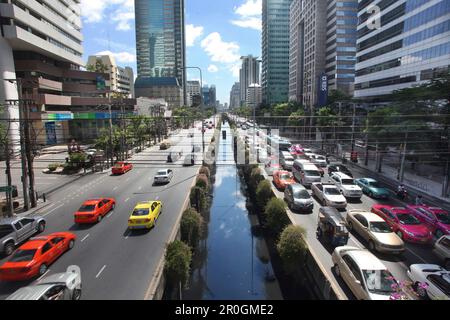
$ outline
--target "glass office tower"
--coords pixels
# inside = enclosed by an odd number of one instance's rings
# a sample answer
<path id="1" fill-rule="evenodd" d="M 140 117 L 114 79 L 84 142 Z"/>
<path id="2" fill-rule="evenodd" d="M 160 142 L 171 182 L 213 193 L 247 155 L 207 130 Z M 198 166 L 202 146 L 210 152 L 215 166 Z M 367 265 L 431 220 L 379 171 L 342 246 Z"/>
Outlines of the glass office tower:
<path id="1" fill-rule="evenodd" d="M 184 0 L 135 0 L 136 32 L 137 62 L 137 71 L 139 77 L 176 77 L 180 85 L 185 86 L 185 68 L 185 32 L 184 9 Z"/>
<path id="2" fill-rule="evenodd" d="M 427 82 L 431 79 L 450 70 L 450 0 L 427 0 L 373 1 L 365 0 L 359 2 L 359 15 L 357 49 L 357 58 L 355 88 L 355 97 L 377 104 L 389 101 L 389 96 L 393 91 Z M 378 26 L 372 28 L 370 6 L 376 4 L 381 11 L 381 18 Z"/>
<path id="3" fill-rule="evenodd" d="M 262 85 L 263 103 L 273 104 L 288 101 L 289 81 L 289 42 L 290 36 L 289 11 L 292 0 L 263 0 L 262 23 Z"/>

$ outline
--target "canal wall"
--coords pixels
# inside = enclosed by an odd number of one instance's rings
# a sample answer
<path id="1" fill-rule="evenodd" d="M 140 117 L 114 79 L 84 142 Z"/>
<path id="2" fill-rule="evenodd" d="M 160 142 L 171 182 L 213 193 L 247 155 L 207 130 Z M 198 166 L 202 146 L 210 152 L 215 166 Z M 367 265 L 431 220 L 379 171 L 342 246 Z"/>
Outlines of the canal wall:
<path id="1" fill-rule="evenodd" d="M 162 300 L 163 298 L 166 286 L 166 280 L 164 274 L 166 247 L 164 253 L 156 269 L 145 297 L 145 300 Z M 177 219 L 167 243 L 168 244 L 176 240 L 181 240 L 181 225 L 180 223 L 182 218 L 183 212 L 187 209 L 191 207 L 190 198 L 190 194 L 191 190 L 195 185 L 199 174 L 202 167 L 200 166 L 196 172 L 195 177 L 192 182 L 190 186 L 186 195 L 185 200 L 181 209 L 178 215 Z M 207 153 L 211 155 L 216 148 L 216 145 L 219 140 L 220 136 L 220 130 L 215 129 L 214 137 L 214 141 L 209 144 Z"/>
<path id="2" fill-rule="evenodd" d="M 324 268 L 319 259 L 308 243 L 308 246 L 303 267 L 304 274 L 306 283 L 305 284 L 312 295 L 321 300 L 345 300 L 346 298 L 339 294 L 339 290 L 335 286 L 332 281 L 328 278 L 327 273 Z M 233 138 L 237 138 L 235 150 L 245 145 L 245 141 L 240 138 L 233 129 Z M 287 215 L 291 224 L 295 225 L 297 224 L 290 213 L 287 211 Z M 268 180 L 268 176 L 263 167 L 259 165 L 263 174 L 264 179 Z M 271 184 L 272 197 L 277 197 L 274 191 L 274 186 Z M 304 239 L 307 244 L 307 239 Z"/>

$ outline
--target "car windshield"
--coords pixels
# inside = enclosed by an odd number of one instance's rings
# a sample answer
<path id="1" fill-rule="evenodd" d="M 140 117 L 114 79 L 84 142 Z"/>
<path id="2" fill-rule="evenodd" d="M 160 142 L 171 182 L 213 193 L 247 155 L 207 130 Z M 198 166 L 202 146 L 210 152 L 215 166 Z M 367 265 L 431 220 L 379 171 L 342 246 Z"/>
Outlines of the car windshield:
<path id="1" fill-rule="evenodd" d="M 335 188 L 325 188 L 324 190 L 324 194 L 329 195 L 339 195 L 341 194 L 339 190 Z"/>
<path id="2" fill-rule="evenodd" d="M 397 216 L 401 224 L 408 225 L 420 225 L 421 223 L 416 217 L 410 214 L 397 214 Z"/>
<path id="3" fill-rule="evenodd" d="M 299 199 L 310 199 L 310 196 L 307 190 L 298 190 L 294 192 L 294 198 Z"/>
<path id="4" fill-rule="evenodd" d="M 131 215 L 136 216 L 145 216 L 149 214 L 149 209 L 147 208 L 142 208 L 140 209 L 134 209 L 133 214 Z"/>
<path id="5" fill-rule="evenodd" d="M 12 226 L 10 225 L 0 225 L 0 238 L 2 238 L 8 235 L 13 232 L 14 232 L 14 230 Z"/>
<path id="6" fill-rule="evenodd" d="M 167 171 L 163 170 L 161 170 L 157 172 L 157 175 L 162 176 L 163 176 L 167 174 Z"/>
<path id="7" fill-rule="evenodd" d="M 311 170 L 305 170 L 305 174 L 306 176 L 319 177 L 321 176 L 319 171 Z"/>
<path id="8" fill-rule="evenodd" d="M 374 181 L 376 182 L 370 182 L 367 184 L 371 187 L 376 188 L 381 188 L 381 186 L 378 182 Z"/>
<path id="9" fill-rule="evenodd" d="M 345 185 L 352 185 L 354 184 L 354 180 L 352 179 L 342 179 L 342 184 Z"/>
<path id="10" fill-rule="evenodd" d="M 386 270 L 362 270 L 362 271 L 367 288 L 369 292 L 377 294 L 390 295 L 395 292 L 394 286 L 396 282 L 390 272 Z"/>
<path id="11" fill-rule="evenodd" d="M 283 173 L 285 174 L 281 174 L 280 177 L 281 180 L 287 180 L 292 179 L 292 175 L 287 173 Z"/>
<path id="12" fill-rule="evenodd" d="M 31 261 L 33 258 L 37 250 L 33 249 L 34 250 L 17 250 L 15 254 L 10 258 L 9 262 L 20 262 Z"/>
<path id="13" fill-rule="evenodd" d="M 95 210 L 95 205 L 83 205 L 79 208 L 78 212 L 91 212 Z"/>
<path id="14" fill-rule="evenodd" d="M 444 211 L 440 212 L 438 212 L 437 211 L 436 216 L 440 223 L 446 224 L 450 224 L 450 215 Z"/>
<path id="15" fill-rule="evenodd" d="M 372 232 L 379 233 L 391 233 L 392 231 L 388 224 L 386 222 L 382 221 L 377 221 L 375 222 L 371 222 L 370 225 L 370 229 Z"/>
<path id="16" fill-rule="evenodd" d="M 117 164 L 116 163 L 114 167 L 117 168 L 121 168 L 125 165 L 124 164 L 118 163 Z"/>

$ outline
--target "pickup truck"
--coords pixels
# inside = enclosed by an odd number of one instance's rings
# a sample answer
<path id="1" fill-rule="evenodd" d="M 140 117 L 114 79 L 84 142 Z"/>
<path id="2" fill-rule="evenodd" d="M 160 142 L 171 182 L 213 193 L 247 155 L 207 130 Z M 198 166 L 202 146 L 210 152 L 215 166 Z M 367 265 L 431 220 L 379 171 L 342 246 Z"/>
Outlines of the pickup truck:
<path id="1" fill-rule="evenodd" d="M 20 217 L 8 218 L 0 220 L 0 253 L 3 253 L 8 256 L 12 254 L 16 247 L 18 245 L 27 240 L 31 237 L 37 233 L 41 233 L 45 230 L 46 222 L 44 218 L 39 216 L 32 217 Z"/>
<path id="2" fill-rule="evenodd" d="M 312 184 L 311 188 L 312 192 L 323 205 L 333 207 L 337 209 L 345 209 L 347 205 L 346 199 L 341 193 L 337 187 L 333 184 L 321 183 L 317 182 Z"/>

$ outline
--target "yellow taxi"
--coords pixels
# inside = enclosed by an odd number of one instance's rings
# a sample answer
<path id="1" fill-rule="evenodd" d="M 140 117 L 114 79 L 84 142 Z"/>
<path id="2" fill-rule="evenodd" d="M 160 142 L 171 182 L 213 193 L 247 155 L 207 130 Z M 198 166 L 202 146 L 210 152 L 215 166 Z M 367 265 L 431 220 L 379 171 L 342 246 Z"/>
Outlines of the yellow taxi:
<path id="1" fill-rule="evenodd" d="M 162 210 L 162 201 L 148 201 L 146 202 L 141 202 L 137 204 L 132 213 L 128 221 L 128 229 L 150 229 L 154 227 L 155 223 L 159 216 Z"/>

